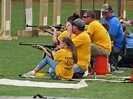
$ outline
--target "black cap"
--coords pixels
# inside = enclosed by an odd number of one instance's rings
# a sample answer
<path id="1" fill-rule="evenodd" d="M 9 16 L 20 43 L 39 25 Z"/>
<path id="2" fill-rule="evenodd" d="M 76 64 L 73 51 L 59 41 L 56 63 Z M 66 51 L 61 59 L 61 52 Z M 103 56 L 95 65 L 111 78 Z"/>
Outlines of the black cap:
<path id="1" fill-rule="evenodd" d="M 85 22 L 81 19 L 79 18 L 77 19 L 73 21 L 72 20 L 72 25 L 75 26 L 79 27 L 80 28 L 85 28 Z"/>

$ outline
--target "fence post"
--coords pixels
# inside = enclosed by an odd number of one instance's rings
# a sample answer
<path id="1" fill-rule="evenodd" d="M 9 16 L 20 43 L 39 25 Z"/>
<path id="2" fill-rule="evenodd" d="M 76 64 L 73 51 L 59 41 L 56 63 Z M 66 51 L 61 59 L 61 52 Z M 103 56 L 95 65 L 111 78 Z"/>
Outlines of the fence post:
<path id="1" fill-rule="evenodd" d="M 33 0 L 24 0 L 25 2 L 24 1 L 25 7 L 24 6 L 25 11 L 24 14 L 25 12 L 25 26 L 28 24 L 28 25 L 32 25 L 33 21 L 32 23 L 32 4 Z M 32 27 L 25 27 L 25 31 L 26 30 L 32 30 Z"/>
<path id="2" fill-rule="evenodd" d="M 120 11 L 119 19 L 123 19 L 126 20 L 126 0 L 117 0 L 120 2 L 118 2 L 120 6 L 120 7 L 119 11 L 120 9 L 119 13 Z"/>
<path id="3" fill-rule="evenodd" d="M 81 6 L 80 8 L 80 2 L 81 4 L 80 0 L 75 0 L 75 6 L 74 10 L 76 11 L 73 12 L 80 14 L 80 10 L 82 10 Z"/>
<path id="4" fill-rule="evenodd" d="M 40 0 L 40 25 L 47 25 L 48 21 L 48 4 L 49 0 Z"/>
<path id="5" fill-rule="evenodd" d="M 54 0 L 53 5 L 54 5 L 53 14 L 53 25 L 59 25 L 60 24 L 60 20 L 61 10 L 61 0 Z"/>
<path id="6" fill-rule="evenodd" d="M 11 0 L 2 0 L 2 15 L 1 13 L 2 17 L 1 26 L 0 33 L 0 37 L 4 39 L 5 38 L 10 37 L 11 25 Z"/>

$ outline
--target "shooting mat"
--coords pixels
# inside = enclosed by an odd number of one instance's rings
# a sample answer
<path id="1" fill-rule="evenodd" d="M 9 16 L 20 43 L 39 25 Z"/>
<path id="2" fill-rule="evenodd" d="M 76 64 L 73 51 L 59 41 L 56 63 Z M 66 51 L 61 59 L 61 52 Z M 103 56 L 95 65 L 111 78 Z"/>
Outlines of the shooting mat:
<path id="1" fill-rule="evenodd" d="M 2 78 L 4 79 L 0 79 L 0 84 L 7 85 L 19 86 L 34 87 L 49 88 L 60 88 L 73 89 L 77 89 L 81 88 L 86 87 L 88 86 L 85 81 L 86 80 L 82 80 L 78 83 L 76 84 L 72 84 L 68 83 L 70 84 L 62 83 L 57 83 L 43 82 L 36 82 L 25 80 L 17 80 Z"/>

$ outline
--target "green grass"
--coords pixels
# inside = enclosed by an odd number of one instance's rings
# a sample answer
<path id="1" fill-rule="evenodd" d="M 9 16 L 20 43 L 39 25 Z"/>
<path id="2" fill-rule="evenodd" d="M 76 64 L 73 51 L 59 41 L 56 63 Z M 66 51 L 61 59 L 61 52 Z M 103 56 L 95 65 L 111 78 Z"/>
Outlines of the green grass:
<path id="1" fill-rule="evenodd" d="M 46 88 L 22 87 L 8 86 L 4 85 L 0 85 L 0 96 L 32 96 L 38 93 L 44 96 L 50 96 L 65 97 L 92 98 L 113 99 L 132 99 L 133 97 L 132 91 L 133 85 L 130 83 L 116 83 L 96 82 L 87 82 L 88 86 L 89 87 L 78 89 L 79 90 L 61 89 Z M 20 46 L 19 44 L 20 42 L 27 43 L 38 43 L 51 44 L 51 36 L 38 36 L 40 37 L 28 38 L 18 38 L 17 40 L 13 40 L 9 41 L 0 40 L 0 78 L 19 79 L 23 79 L 17 75 L 25 73 L 31 70 L 41 61 L 43 56 L 43 52 L 37 49 L 33 48 L 29 46 Z M 13 36 L 17 36 L 18 30 L 23 30 L 24 25 L 23 8 L 23 3 L 12 3 L 12 22 L 11 35 Z M 74 10 L 74 3 L 63 3 L 62 6 L 61 23 L 65 24 L 64 23 L 67 16 L 72 15 L 72 14 Z M 39 23 L 39 3 L 34 3 L 33 6 L 33 10 L 34 10 L 33 14 L 34 22 L 33 20 L 34 25 L 40 24 Z M 23 80 L 40 81 L 51 82 L 57 82 L 72 83 L 76 83 L 78 82 L 64 81 L 60 81 L 44 79 L 27 78 L 29 79 L 24 78 Z M 49 17 L 48 24 L 51 25 L 52 23 L 52 12 L 53 14 L 52 7 L 52 3 L 50 3 L 49 6 Z M 114 74 L 112 75 L 125 76 L 130 76 L 131 70 L 130 69 L 126 70 L 125 71 L 125 72 L 121 74 Z M 128 9 L 127 13 L 128 19 L 132 19 L 132 11 Z M 84 8 L 91 9 L 92 5 L 88 3 L 84 3 Z M 48 68 L 48 67 L 44 68 L 39 72 L 43 72 L 48 76 L 47 72 Z M 96 8 L 100 8 L 101 4 L 97 4 Z M 115 5 L 117 4 L 113 3 L 112 3 L 115 8 L 116 9 Z M 132 27 L 128 27 L 128 29 L 132 30 Z"/>
<path id="2" fill-rule="evenodd" d="M 24 3 L 22 2 L 12 2 L 12 6 L 10 7 L 12 7 L 11 14 L 12 14 L 11 19 L 11 35 L 13 36 L 17 36 L 18 34 L 18 30 L 23 30 L 24 28 L 24 7 L 23 9 Z M 67 17 L 73 14 L 74 10 L 74 2 L 64 2 L 66 3 L 62 3 L 61 8 L 61 23 L 63 26 Z M 40 3 L 38 2 L 33 2 L 33 25 L 39 25 L 39 17 L 40 13 L 39 11 L 40 7 Z M 48 25 L 52 25 L 53 17 L 53 4 L 51 1 L 48 5 L 49 9 L 47 10 L 49 11 L 48 14 Z M 82 9 L 86 9 L 91 10 L 93 9 L 92 2 L 83 2 L 82 7 Z M 107 1 L 112 5 L 115 15 L 116 14 L 117 16 L 118 9 L 117 11 L 117 6 L 116 2 Z M 131 10 L 127 10 L 127 15 L 126 15 L 128 20 L 131 20 L 133 15 L 133 13 L 129 13 L 133 11 Z M 97 1 L 94 7 L 94 9 L 101 9 L 102 3 L 97 3 Z M 132 27 L 127 27 L 127 28 L 133 32 L 133 31 Z M 0 27 L 1 25 L 1 20 L 0 21 Z M 1 11 L 1 7 L 0 8 L 0 13 Z M 35 29 L 37 28 L 32 28 Z M 1 1 L 0 4 L 1 5 Z M 1 15 L 0 17 L 1 18 Z"/>
<path id="3" fill-rule="evenodd" d="M 2 94 L 3 95 L 7 95 L 7 96 L 11 95 L 15 93 L 15 97 L 16 95 L 25 96 L 30 96 L 38 93 L 43 95 L 46 96 L 55 96 L 60 97 L 58 96 L 67 97 L 75 97 L 79 98 L 80 97 L 89 98 L 106 99 L 132 99 L 133 95 L 132 94 L 132 90 L 131 92 L 132 88 L 128 86 L 130 85 L 128 84 L 123 84 L 125 85 L 121 84 L 117 83 L 118 84 L 110 83 L 104 83 L 104 86 L 103 83 L 88 83 L 89 86 L 86 88 L 81 89 L 77 90 L 71 90 L 57 89 L 59 90 L 55 89 L 33 88 L 17 87 L 8 86 L 8 89 L 6 88 L 7 86 L 0 86 L 3 89 Z M 129 88 L 128 89 L 128 90 L 125 89 Z M 98 88 L 95 87 L 97 86 Z M 110 87 L 111 86 L 113 87 Z M 121 90 L 123 91 L 120 91 Z"/>

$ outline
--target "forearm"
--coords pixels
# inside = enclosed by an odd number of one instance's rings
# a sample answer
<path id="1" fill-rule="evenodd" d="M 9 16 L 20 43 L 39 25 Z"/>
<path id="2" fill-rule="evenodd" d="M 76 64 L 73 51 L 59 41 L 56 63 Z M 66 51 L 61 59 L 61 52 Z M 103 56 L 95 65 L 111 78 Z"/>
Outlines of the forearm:
<path id="1" fill-rule="evenodd" d="M 53 33 L 52 42 L 54 44 L 58 44 L 57 38 L 57 34 L 55 33 Z"/>
<path id="2" fill-rule="evenodd" d="M 129 21 L 120 20 L 120 22 L 126 25 L 127 26 L 131 26 L 131 22 Z"/>
<path id="3" fill-rule="evenodd" d="M 43 50 L 46 54 L 47 56 L 52 57 L 52 54 L 44 48 L 43 49 Z"/>
<path id="4" fill-rule="evenodd" d="M 51 28 L 53 32 L 52 43 L 54 44 L 58 44 L 57 37 L 57 30 L 53 27 L 51 27 Z"/>
<path id="5" fill-rule="evenodd" d="M 130 21 L 123 21 L 124 24 L 128 26 L 132 26 L 131 25 Z"/>
<path id="6" fill-rule="evenodd" d="M 37 46 L 44 51 L 45 54 L 46 52 L 46 55 L 52 58 L 52 56 L 51 52 L 49 52 L 46 48 L 42 46 Z"/>
<path id="7" fill-rule="evenodd" d="M 71 37 L 72 31 L 72 27 L 71 23 L 67 22 L 69 23 L 66 24 L 67 32 L 68 30 L 67 37 Z"/>

